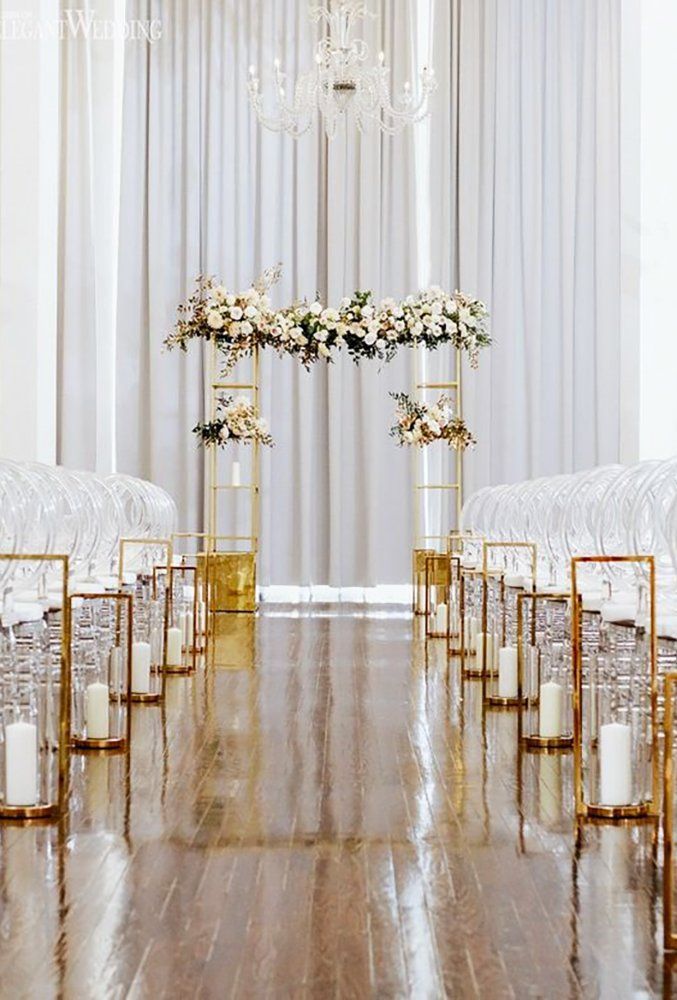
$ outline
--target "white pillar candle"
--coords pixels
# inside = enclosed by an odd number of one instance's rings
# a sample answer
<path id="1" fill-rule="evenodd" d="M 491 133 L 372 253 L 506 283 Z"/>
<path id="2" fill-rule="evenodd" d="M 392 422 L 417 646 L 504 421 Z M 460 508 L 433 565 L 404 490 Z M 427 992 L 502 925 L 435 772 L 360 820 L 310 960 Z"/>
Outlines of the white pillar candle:
<path id="1" fill-rule="evenodd" d="M 234 487 L 241 487 L 241 467 L 239 461 L 235 461 L 232 463 L 231 478 L 231 485 Z"/>
<path id="2" fill-rule="evenodd" d="M 601 726 L 599 744 L 600 750 L 601 792 L 601 805 L 618 806 L 632 804 L 632 775 L 631 730 L 628 725 L 612 723 Z"/>
<path id="3" fill-rule="evenodd" d="M 200 599 L 198 603 L 198 633 L 200 636 L 204 636 L 206 632 L 206 622 L 207 612 L 206 603 L 204 600 Z"/>
<path id="4" fill-rule="evenodd" d="M 438 606 L 436 614 L 436 624 L 435 628 L 436 632 L 446 634 L 447 630 L 447 607 L 446 603 L 443 603 Z"/>
<path id="5" fill-rule="evenodd" d="M 11 806 L 33 806 L 37 804 L 38 795 L 37 750 L 37 728 L 33 723 L 17 722 L 8 725 L 5 730 L 5 804 Z"/>
<path id="6" fill-rule="evenodd" d="M 518 698 L 518 672 L 517 649 L 514 647 L 504 647 L 499 650 L 498 683 L 498 693 L 500 698 Z"/>
<path id="7" fill-rule="evenodd" d="M 181 666 L 182 662 L 182 655 L 183 633 L 182 628 L 173 627 L 168 629 L 167 640 L 166 665 L 171 666 Z"/>
<path id="8" fill-rule="evenodd" d="M 541 738 L 557 738 L 562 736 L 562 727 L 564 692 L 562 686 L 555 682 L 547 682 L 540 685 L 539 700 L 539 734 Z"/>
<path id="9" fill-rule="evenodd" d="M 109 739 L 109 687 L 103 683 L 92 683 L 86 688 L 85 707 L 85 715 L 88 739 Z"/>
<path id="10" fill-rule="evenodd" d="M 481 632 L 476 635 L 475 642 L 476 666 L 478 670 L 485 670 L 485 664 L 489 664 L 489 669 L 491 669 L 494 661 L 493 642 L 493 635 L 482 633 Z"/>
<path id="11" fill-rule="evenodd" d="M 151 644 L 146 642 L 141 641 L 133 643 L 132 654 L 132 691 L 137 694 L 146 694 L 150 692 Z"/>
<path id="12" fill-rule="evenodd" d="M 193 610 L 191 606 L 189 610 L 185 611 L 183 617 L 182 629 L 183 631 L 183 644 L 185 649 L 191 650 L 193 646 L 194 636 L 194 629 Z"/>

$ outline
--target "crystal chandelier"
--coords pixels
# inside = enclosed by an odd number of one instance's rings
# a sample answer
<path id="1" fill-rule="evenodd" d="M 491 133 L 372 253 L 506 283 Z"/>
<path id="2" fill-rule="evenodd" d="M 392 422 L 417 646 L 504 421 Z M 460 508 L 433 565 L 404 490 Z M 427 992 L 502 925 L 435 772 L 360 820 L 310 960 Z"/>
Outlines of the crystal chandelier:
<path id="1" fill-rule="evenodd" d="M 434 71 L 425 67 L 421 73 L 419 94 L 414 94 L 410 83 L 406 82 L 400 97 L 391 97 L 388 78 L 390 71 L 386 64 L 384 52 L 379 53 L 377 64 L 369 64 L 369 48 L 364 40 L 350 37 L 356 20 L 375 16 L 368 10 L 366 0 L 326 0 L 320 5 L 311 4 L 308 9 L 311 22 L 327 24 L 327 36 L 317 43 L 314 68 L 298 78 L 292 94 L 288 91 L 285 75 L 277 58 L 274 64 L 274 109 L 269 114 L 265 109 L 257 69 L 252 66 L 249 71 L 248 91 L 253 109 L 262 125 L 275 132 L 285 132 L 297 139 L 311 128 L 318 112 L 322 118 L 327 138 L 334 138 L 340 123 L 351 113 L 360 132 L 374 122 L 384 132 L 392 135 L 424 119 L 429 113 L 430 97 L 437 87 Z"/>

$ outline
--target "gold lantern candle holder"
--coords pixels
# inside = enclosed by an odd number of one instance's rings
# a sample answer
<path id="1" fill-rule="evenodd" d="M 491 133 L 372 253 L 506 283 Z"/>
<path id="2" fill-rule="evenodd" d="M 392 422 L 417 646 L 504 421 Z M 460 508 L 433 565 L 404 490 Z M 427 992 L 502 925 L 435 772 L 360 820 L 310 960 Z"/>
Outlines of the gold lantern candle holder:
<path id="1" fill-rule="evenodd" d="M 60 572 L 61 610 L 59 615 L 58 656 L 50 641 L 50 627 L 46 610 L 39 619 L 26 620 L 18 613 L 6 608 L 0 620 L 0 670 L 2 674 L 3 704 L 0 722 L 2 730 L 0 778 L 0 821 L 30 823 L 55 821 L 67 812 L 69 794 L 71 674 L 70 649 L 70 620 L 68 602 L 69 560 L 67 556 L 40 554 L 0 555 L 0 562 L 39 564 L 45 571 L 51 566 Z"/>
<path id="2" fill-rule="evenodd" d="M 461 673 L 463 679 L 481 680 L 484 672 L 483 662 L 477 655 L 478 646 L 477 641 L 482 633 L 485 577 L 481 569 L 469 569 L 461 567 L 459 587 L 460 649 Z"/>
<path id="3" fill-rule="evenodd" d="M 658 811 L 659 769 L 657 709 L 658 697 L 655 560 L 653 556 L 592 556 L 573 558 L 571 568 L 572 592 L 572 649 L 574 682 L 573 717 L 574 782 L 576 815 L 579 820 L 613 821 L 655 819 Z M 582 642 L 582 610 L 578 582 L 579 567 L 594 564 L 610 564 L 626 564 L 648 577 L 649 608 L 648 629 L 637 629 L 635 650 L 590 656 L 584 665 Z"/>
<path id="4" fill-rule="evenodd" d="M 150 581 L 144 576 L 138 577 L 134 588 L 132 649 L 131 656 L 131 700 L 133 704 L 149 706 L 159 706 L 165 697 L 164 676 L 161 669 L 163 654 L 164 620 L 164 597 L 161 582 L 158 578 L 166 574 L 166 567 L 162 567 L 158 575 L 158 567 L 154 567 Z"/>
<path id="5" fill-rule="evenodd" d="M 520 697 L 524 699 L 524 711 L 520 719 L 520 741 L 526 750 L 533 753 L 566 753 L 573 749 L 573 677 L 570 648 L 570 610 L 571 596 L 567 593 L 526 593 L 518 595 L 517 609 L 518 663 Z M 543 623 L 543 639 L 539 636 L 537 626 L 539 608 L 546 617 L 557 616 L 557 641 L 552 641 L 550 625 Z"/>
<path id="6" fill-rule="evenodd" d="M 195 584 L 196 588 L 197 620 L 194 638 L 195 647 L 198 654 L 203 654 L 207 650 L 209 618 L 207 603 L 206 560 L 208 551 L 214 551 L 217 543 L 222 540 L 220 536 L 212 537 L 208 532 L 178 532 L 171 535 L 174 553 L 186 542 L 195 542 L 197 550 L 194 554 L 182 557 L 183 564 L 194 565 L 197 571 Z"/>
<path id="7" fill-rule="evenodd" d="M 461 577 L 461 560 L 460 556 L 449 555 L 450 573 L 449 605 L 447 644 L 447 656 L 459 656 L 461 652 L 461 624 L 460 601 Z"/>
<path id="8" fill-rule="evenodd" d="M 158 563 L 159 557 L 168 566 L 172 563 L 173 555 L 173 548 L 171 538 L 124 538 L 120 540 L 118 561 L 119 591 L 122 592 L 128 585 L 125 579 L 127 573 L 130 569 L 130 565 L 134 552 L 138 553 L 137 557 L 141 562 L 141 566 L 136 566 L 131 570 L 137 579 L 141 576 L 147 579 L 151 578 L 154 566 Z"/>
<path id="9" fill-rule="evenodd" d="M 471 532 L 455 531 L 450 531 L 446 537 L 447 553 L 452 556 L 458 556 L 466 569 L 478 569 L 481 564 L 481 548 L 483 541 L 482 537 Z"/>
<path id="10" fill-rule="evenodd" d="M 427 548 L 414 549 L 412 559 L 412 569 L 413 601 L 412 608 L 414 616 L 422 616 L 426 614 L 426 565 L 428 557 L 433 556 L 437 554 L 435 549 Z"/>
<path id="11" fill-rule="evenodd" d="M 451 584 L 451 564 L 449 556 L 445 554 L 435 554 L 426 556 L 425 585 L 425 612 L 426 638 L 448 638 L 450 630 Z"/>
<path id="12" fill-rule="evenodd" d="M 197 626 L 197 606 L 195 582 L 197 575 L 197 567 L 181 566 L 170 566 L 167 575 L 168 583 L 165 596 L 164 654 L 162 669 L 166 675 L 182 675 L 194 673 L 197 668 L 197 650 L 192 640 Z M 192 580 L 190 597 L 186 592 L 188 577 Z"/>
<path id="13" fill-rule="evenodd" d="M 533 589 L 537 566 L 537 546 L 529 542 L 504 542 L 482 541 L 482 569 L 484 581 L 482 609 L 482 626 L 481 641 L 483 649 L 480 659 L 489 669 L 485 669 L 483 675 L 483 698 L 486 706 L 495 709 L 518 709 L 524 704 L 519 689 L 517 609 L 517 593 L 524 588 L 524 577 L 518 571 L 517 559 L 527 557 L 529 568 L 528 589 Z M 501 557 L 501 566 L 490 565 L 496 556 Z"/>
<path id="14" fill-rule="evenodd" d="M 106 592 L 70 597 L 72 686 L 71 744 L 74 749 L 85 752 L 123 752 L 129 746 L 131 727 L 133 616 L 133 597 L 130 593 Z"/>

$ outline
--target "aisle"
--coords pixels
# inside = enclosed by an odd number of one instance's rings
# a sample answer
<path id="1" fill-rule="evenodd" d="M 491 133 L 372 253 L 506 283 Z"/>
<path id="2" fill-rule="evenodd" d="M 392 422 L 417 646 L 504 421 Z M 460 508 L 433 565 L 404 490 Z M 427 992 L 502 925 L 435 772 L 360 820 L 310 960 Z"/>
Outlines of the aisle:
<path id="1" fill-rule="evenodd" d="M 455 667 L 449 671 L 438 647 L 427 657 L 408 617 L 374 609 L 317 612 L 314 617 L 281 608 L 258 622 L 227 620 L 239 633 L 222 638 L 214 668 L 194 678 L 171 678 L 166 709 L 135 708 L 132 759 L 74 758 L 74 801 L 69 830 L 0 828 L 0 979 L 3 997 L 69 998 L 270 996 L 355 997 L 548 997 L 661 995 L 663 971 L 657 879 L 650 828 L 586 830 L 581 852 L 575 852 L 570 813 L 571 762 L 569 757 L 523 757 L 518 769 L 514 715 L 495 713 L 482 720 L 478 684 L 467 684 L 462 702 Z"/>

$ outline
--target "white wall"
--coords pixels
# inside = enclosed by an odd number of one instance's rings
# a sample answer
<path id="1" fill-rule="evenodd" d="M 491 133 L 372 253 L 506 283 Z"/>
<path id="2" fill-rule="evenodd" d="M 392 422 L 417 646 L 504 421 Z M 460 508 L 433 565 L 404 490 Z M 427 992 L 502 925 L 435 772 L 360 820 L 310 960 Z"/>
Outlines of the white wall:
<path id="1" fill-rule="evenodd" d="M 641 31 L 639 35 L 641 55 L 641 194 L 640 355 L 639 446 L 641 458 L 660 458 L 677 454 L 677 61 L 675 55 L 675 39 L 677 35 L 677 4 L 670 0 L 641 0 Z"/>
<path id="2" fill-rule="evenodd" d="M 56 453 L 57 264 L 59 42 L 54 38 L 35 40 L 4 38 L 0 52 L 0 457 L 54 461 Z M 18 10 L 35 21 L 57 19 L 59 0 L 0 0 L 3 18 Z"/>

